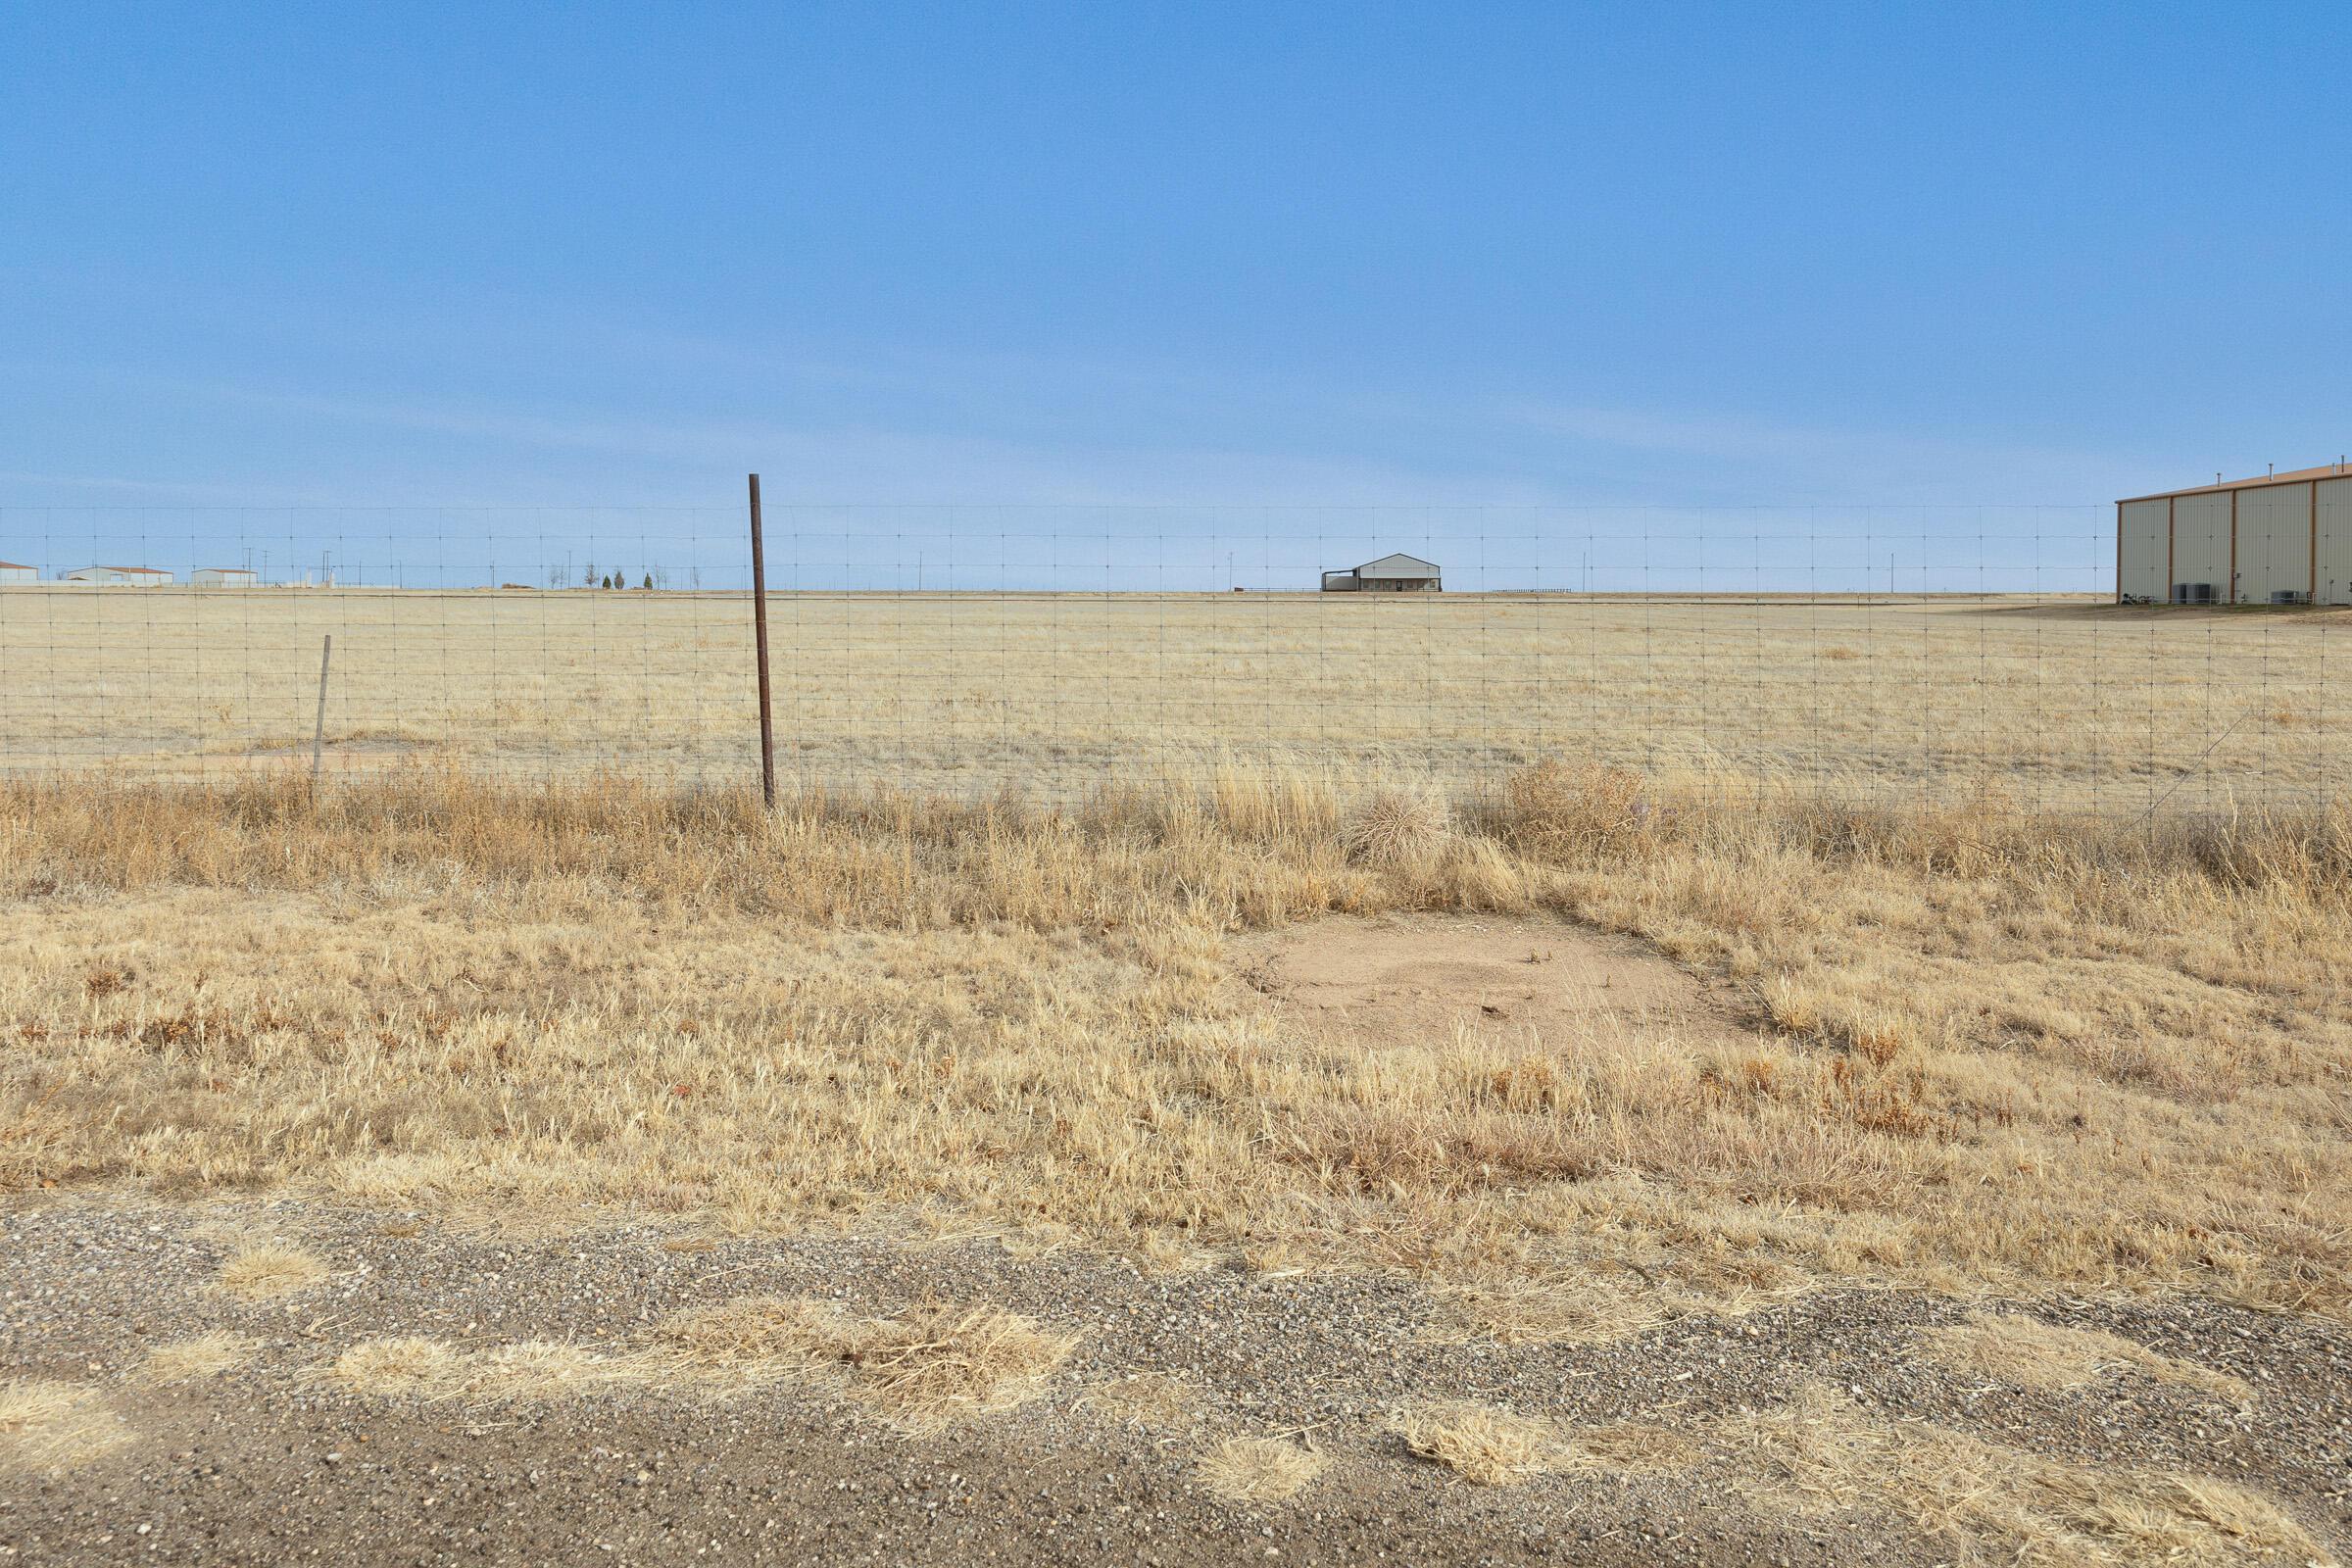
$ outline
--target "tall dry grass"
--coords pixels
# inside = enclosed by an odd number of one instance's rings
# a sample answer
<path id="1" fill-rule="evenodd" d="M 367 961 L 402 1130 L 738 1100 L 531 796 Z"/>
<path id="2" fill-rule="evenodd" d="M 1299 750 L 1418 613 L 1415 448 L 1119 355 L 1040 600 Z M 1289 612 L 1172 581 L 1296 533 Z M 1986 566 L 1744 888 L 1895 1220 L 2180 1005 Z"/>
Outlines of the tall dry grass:
<path id="1" fill-rule="evenodd" d="M 1412 1268 L 1566 1334 L 1837 1278 L 2182 1289 L 2338 1314 L 2352 1298 L 2345 1098 L 2352 824 L 2341 813 L 2125 825 L 2034 817 L 1993 796 L 1911 811 L 1786 788 L 1553 763 L 1403 823 L 1410 853 L 1365 854 L 1363 824 L 1428 785 L 1370 778 L 1356 791 L 1236 768 L 1177 787 L 1104 787 L 1077 806 L 802 795 L 770 815 L 743 793 L 670 792 L 618 780 L 531 788 L 413 770 L 311 798 L 299 778 L 255 776 L 219 789 L 63 779 L 0 783 L 0 935 L 24 959 L 0 977 L 0 1185 L 124 1181 L 187 1193 L 291 1183 L 347 1198 L 502 1212 L 694 1211 L 745 1229 L 883 1213 L 1073 1228 L 1102 1245 Z M 1335 910 L 1465 909 L 1580 921 L 1643 938 L 1711 981 L 1735 1031 L 1610 1028 L 1506 1045 L 1471 1034 L 1375 1050 L 1291 1028 L 1277 1006 L 1228 977 L 1246 932 Z"/>

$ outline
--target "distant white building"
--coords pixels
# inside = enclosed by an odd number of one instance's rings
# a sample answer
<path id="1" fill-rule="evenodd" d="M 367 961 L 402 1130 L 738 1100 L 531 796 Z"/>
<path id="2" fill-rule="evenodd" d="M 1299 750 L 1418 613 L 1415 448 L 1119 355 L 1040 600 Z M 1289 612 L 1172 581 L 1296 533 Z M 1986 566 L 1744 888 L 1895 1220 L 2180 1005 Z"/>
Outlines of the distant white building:
<path id="1" fill-rule="evenodd" d="M 149 587 L 172 584 L 175 580 L 174 574 L 169 570 L 142 566 L 93 565 L 68 572 L 65 576 L 66 581 Z"/>
<path id="2" fill-rule="evenodd" d="M 1402 554 L 1393 554 L 1350 569 L 1327 571 L 1322 574 L 1321 588 L 1325 592 L 1442 592 L 1441 570 L 1437 564 Z"/>
<path id="3" fill-rule="evenodd" d="M 35 583 L 40 579 L 37 568 L 24 564 L 0 561 L 0 585 Z"/>
<path id="4" fill-rule="evenodd" d="M 198 586 L 232 587 L 251 587 L 258 583 L 258 574 L 251 568 L 198 568 L 192 574 L 191 582 Z"/>

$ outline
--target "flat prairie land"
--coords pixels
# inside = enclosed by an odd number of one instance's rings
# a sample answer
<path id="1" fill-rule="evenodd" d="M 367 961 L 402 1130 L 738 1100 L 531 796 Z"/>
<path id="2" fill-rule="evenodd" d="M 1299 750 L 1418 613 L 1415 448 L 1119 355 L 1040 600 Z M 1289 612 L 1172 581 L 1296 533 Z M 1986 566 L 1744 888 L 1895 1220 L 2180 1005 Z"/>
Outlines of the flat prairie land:
<path id="1" fill-rule="evenodd" d="M 811 786 L 957 794 L 1082 794 L 1111 777 L 1152 782 L 1220 760 L 1352 778 L 1370 765 L 1475 789 L 1548 756 L 1571 755 L 1646 771 L 1706 771 L 1945 802 L 1990 788 L 2028 808 L 2132 815 L 2172 808 L 2224 811 L 2329 799 L 2343 784 L 2352 612 L 2131 610 L 2075 598 L 1570 598 L 1495 595 L 775 595 L 770 600 L 780 762 L 789 780 Z M 738 782 L 757 760 L 749 597 L 628 591 L 119 590 L 43 586 L 0 591 L 0 767 L 110 764 L 178 778 L 306 758 L 316 718 L 321 639 L 334 637 L 326 718 L 327 755 L 347 770 L 423 755 L 512 776 L 576 777 L 601 768 L 653 779 Z"/>
<path id="2" fill-rule="evenodd" d="M 134 766 L 59 768 L 121 742 L 103 721 L 41 741 L 48 764 L 0 779 L 0 1545 L 57 1559 L 2334 1563 L 2352 1543 L 2352 816 L 2330 793 L 2325 617 L 2123 614 L 2095 606 L 1578 603 L 1471 611 L 1189 599 L 1194 670 L 1286 699 L 1266 734 L 1232 725 L 1239 699 L 1204 707 L 1199 728 L 1152 752 L 1151 704 L 1076 703 L 1086 661 L 1154 673 L 1176 653 L 1135 653 L 1143 610 L 1066 602 L 795 602 L 778 610 L 787 733 L 824 751 L 771 812 L 747 788 L 730 711 L 723 752 L 646 700 L 640 728 L 566 695 L 583 734 L 667 739 L 604 755 L 552 724 L 556 642 L 510 643 L 515 616 L 637 626 L 638 687 L 745 647 L 740 601 L 576 595 L 207 600 L 186 636 L 214 652 L 177 683 L 127 634 L 109 656 L 136 688 L 227 692 L 216 615 L 251 691 L 192 765 L 190 735 L 159 729 Z M 1545 627 L 1489 664 L 1522 697 L 1603 702 L 1570 624 L 1610 623 L 1613 668 L 1712 720 L 1650 732 L 1621 692 L 1606 722 L 1498 738 L 1504 703 L 1466 708 L 1482 660 L 1461 644 L 1507 611 Z M 2194 809 L 2082 812 L 2075 786 L 2126 787 L 2082 739 L 2120 699 L 2101 672 L 2155 667 L 2126 689 L 2221 717 L 2128 787 Z M 317 635 L 349 672 L 345 767 L 314 795 L 278 725 L 315 699 Z M 1883 688 L 1921 649 L 1981 644 L 1976 707 Z M 1843 738 L 1817 769 L 1801 753 L 1745 765 L 1752 716 L 1728 690 Z M 1393 729 L 1386 711 L 1313 715 L 1415 645 L 1426 682 Z M 477 612 L 466 677 L 368 675 Z M 1275 623 L 1352 671 L 1308 682 L 1239 629 Z M 166 615 L 196 595 L 108 596 L 74 614 Z M 397 697 L 440 717 L 407 735 L 360 739 Z M 2006 758 L 2003 768 L 1887 774 L 1884 759 Z M 457 700 L 487 680 L 517 705 L 503 720 Z M 2245 729 L 2310 744 L 2267 759 L 2235 750 Z M 956 695 L 1004 685 L 993 732 Z M 946 734 L 899 751 L 917 701 Z M 1764 640 L 1790 673 L 1778 687 L 1737 637 Z"/>

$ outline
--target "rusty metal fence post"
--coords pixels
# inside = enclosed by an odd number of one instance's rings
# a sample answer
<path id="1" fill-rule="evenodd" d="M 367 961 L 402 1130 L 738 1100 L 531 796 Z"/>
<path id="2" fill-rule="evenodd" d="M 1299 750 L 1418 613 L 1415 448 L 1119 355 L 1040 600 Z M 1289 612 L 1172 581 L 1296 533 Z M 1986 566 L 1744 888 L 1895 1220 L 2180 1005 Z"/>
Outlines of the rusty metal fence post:
<path id="1" fill-rule="evenodd" d="M 754 610 L 760 737 L 762 800 L 765 807 L 772 809 L 776 799 L 766 596 L 764 572 L 760 475 L 749 474 L 749 504 Z"/>

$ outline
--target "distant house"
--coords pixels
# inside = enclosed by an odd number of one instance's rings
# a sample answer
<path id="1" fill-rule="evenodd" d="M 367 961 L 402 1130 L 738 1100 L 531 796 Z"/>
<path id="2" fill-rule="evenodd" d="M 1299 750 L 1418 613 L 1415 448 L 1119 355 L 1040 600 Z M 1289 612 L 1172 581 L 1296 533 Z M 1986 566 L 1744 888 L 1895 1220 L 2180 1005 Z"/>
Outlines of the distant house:
<path id="1" fill-rule="evenodd" d="M 258 574 L 250 568 L 198 568 L 192 573 L 191 582 L 198 586 L 232 587 L 250 587 L 258 583 Z"/>
<path id="2" fill-rule="evenodd" d="M 1322 590 L 1327 592 L 1442 592 L 1441 570 L 1437 564 L 1402 554 L 1393 554 L 1347 570 L 1326 571 L 1322 575 Z"/>
<path id="3" fill-rule="evenodd" d="M 174 574 L 169 570 L 142 566 L 94 565 L 66 572 L 65 581 L 138 586 L 159 586 L 175 582 Z"/>
<path id="4" fill-rule="evenodd" d="M 0 562 L 0 585 L 33 583 L 39 582 L 39 573 L 36 567 L 16 563 Z"/>

